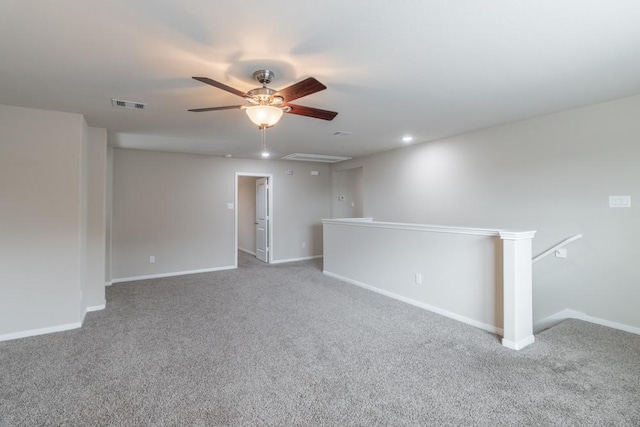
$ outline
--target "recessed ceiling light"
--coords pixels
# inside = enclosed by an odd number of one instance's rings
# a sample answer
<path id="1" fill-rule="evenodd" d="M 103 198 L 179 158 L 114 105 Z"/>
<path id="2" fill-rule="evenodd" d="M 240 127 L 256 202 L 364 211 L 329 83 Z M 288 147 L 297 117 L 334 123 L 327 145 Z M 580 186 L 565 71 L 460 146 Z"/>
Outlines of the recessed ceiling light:
<path id="1" fill-rule="evenodd" d="M 409 143 L 413 141 L 413 137 L 408 135 L 402 137 L 402 141 L 405 143 Z"/>
<path id="2" fill-rule="evenodd" d="M 264 150 L 261 154 L 262 158 L 269 158 L 270 154 L 269 152 L 265 151 Z"/>
<path id="3" fill-rule="evenodd" d="M 230 154 L 225 154 L 224 158 L 225 157 L 226 158 L 230 158 L 233 156 Z"/>

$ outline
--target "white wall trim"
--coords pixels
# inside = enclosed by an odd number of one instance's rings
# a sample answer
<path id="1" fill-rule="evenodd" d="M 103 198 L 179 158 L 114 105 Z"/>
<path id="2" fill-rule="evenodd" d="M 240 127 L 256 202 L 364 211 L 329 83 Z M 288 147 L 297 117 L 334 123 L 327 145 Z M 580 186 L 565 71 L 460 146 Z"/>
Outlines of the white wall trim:
<path id="1" fill-rule="evenodd" d="M 238 251 L 239 250 L 246 253 L 254 256 L 256 255 L 255 252 L 249 250 L 241 247 L 238 247 Z"/>
<path id="2" fill-rule="evenodd" d="M 506 347 L 513 350 L 520 350 L 529 345 L 535 342 L 535 338 L 533 334 L 517 342 L 514 342 L 509 340 L 503 339 L 501 340 L 501 344 Z"/>
<path id="3" fill-rule="evenodd" d="M 487 229 L 463 227 L 444 226 L 440 225 L 394 223 L 373 221 L 372 218 L 353 218 L 349 219 L 322 219 L 322 224 L 328 224 L 349 226 L 382 228 L 389 229 L 394 229 L 429 232 L 448 233 L 471 235 L 490 236 L 497 237 L 503 235 L 517 235 L 519 239 L 522 233 L 532 233 L 528 231 L 510 231 L 494 229 Z"/>
<path id="4" fill-rule="evenodd" d="M 323 255 L 316 255 L 314 256 L 310 256 L 294 258 L 278 260 L 274 260 L 270 263 L 275 264 L 276 264 L 292 262 L 309 260 L 314 259 L 323 258 Z"/>
<path id="5" fill-rule="evenodd" d="M 106 301 L 105 303 L 98 305 L 91 306 L 87 307 L 86 311 L 89 312 L 98 311 L 102 310 L 106 308 Z"/>
<path id="6" fill-rule="evenodd" d="M 239 230 L 238 219 L 238 184 L 240 176 L 246 176 L 260 178 L 267 178 L 269 187 L 268 192 L 268 201 L 269 217 L 267 222 L 268 224 L 268 233 L 267 242 L 268 246 L 267 259 L 268 263 L 273 263 L 274 241 L 274 182 L 272 173 L 239 172 L 235 172 L 234 189 L 235 238 L 235 248 L 234 252 L 235 260 L 235 264 L 234 268 L 238 268 L 238 257 L 237 252 L 239 248 L 238 237 Z"/>
<path id="7" fill-rule="evenodd" d="M 503 230 L 498 233 L 500 238 L 503 240 L 520 240 L 533 239 L 537 231 L 505 231 Z"/>
<path id="8" fill-rule="evenodd" d="M 48 327 L 16 332 L 0 335 L 0 342 L 5 341 L 29 337 L 64 331 L 81 328 L 83 324 L 87 312 L 91 312 L 101 310 L 106 308 L 106 300 L 104 304 L 91 306 L 87 307 L 83 313 L 82 313 L 80 322 L 76 322 L 72 323 L 49 327 Z"/>
<path id="9" fill-rule="evenodd" d="M 112 281 L 109 281 L 105 282 L 105 287 L 110 286 L 112 285 Z"/>
<path id="10" fill-rule="evenodd" d="M 635 334 L 640 336 L 640 327 L 636 327 L 611 321 L 605 319 L 597 318 L 575 310 L 565 309 L 540 320 L 534 322 L 534 331 L 537 333 L 549 328 L 567 319 L 576 319 L 603 326 Z"/>
<path id="11" fill-rule="evenodd" d="M 118 283 L 143 280 L 169 277 L 185 275 L 203 273 L 211 272 L 234 269 L 238 267 L 232 265 L 231 266 L 227 266 L 205 269 L 165 273 L 159 274 L 140 276 L 121 278 L 112 279 L 112 283 Z"/>
<path id="12" fill-rule="evenodd" d="M 419 301 L 396 294 L 355 280 L 344 277 L 340 275 L 323 270 L 323 274 L 328 276 L 372 291 L 395 299 L 435 313 L 470 325 L 501 336 L 503 335 L 503 329 L 498 327 L 474 320 L 440 308 L 429 305 Z"/>
<path id="13" fill-rule="evenodd" d="M 65 331 L 80 328 L 83 324 L 80 322 L 71 323 L 65 324 L 49 327 L 34 329 L 16 332 L 0 335 L 0 342 L 10 340 L 35 336 L 57 332 Z"/>

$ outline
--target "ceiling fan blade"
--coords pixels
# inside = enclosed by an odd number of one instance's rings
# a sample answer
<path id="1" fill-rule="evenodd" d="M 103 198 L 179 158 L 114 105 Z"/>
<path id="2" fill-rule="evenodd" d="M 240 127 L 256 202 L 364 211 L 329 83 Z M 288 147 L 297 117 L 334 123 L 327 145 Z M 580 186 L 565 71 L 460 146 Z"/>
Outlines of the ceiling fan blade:
<path id="1" fill-rule="evenodd" d="M 327 88 L 324 84 L 321 83 L 313 77 L 308 78 L 283 89 L 279 91 L 274 95 L 284 97 L 285 102 L 287 102 L 312 94 L 323 90 Z"/>
<path id="2" fill-rule="evenodd" d="M 239 109 L 243 107 L 244 106 L 239 105 L 235 105 L 233 106 L 212 107 L 207 108 L 191 109 L 187 111 L 194 112 L 198 112 L 215 111 L 220 110 Z"/>
<path id="3" fill-rule="evenodd" d="M 295 114 L 320 119 L 331 121 L 339 114 L 336 112 L 310 107 L 292 104 L 287 104 L 286 106 L 291 108 L 291 110 L 287 112 L 290 114 Z"/>
<path id="4" fill-rule="evenodd" d="M 247 94 L 241 91 L 206 77 L 193 77 L 193 79 L 197 80 L 203 83 L 213 86 L 231 93 L 238 96 L 246 98 Z"/>

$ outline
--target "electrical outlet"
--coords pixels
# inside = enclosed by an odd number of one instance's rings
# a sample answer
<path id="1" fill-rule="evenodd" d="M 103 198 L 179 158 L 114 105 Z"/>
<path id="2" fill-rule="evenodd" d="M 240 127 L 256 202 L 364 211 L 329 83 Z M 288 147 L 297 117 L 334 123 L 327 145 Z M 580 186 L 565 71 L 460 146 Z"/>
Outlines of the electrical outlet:
<path id="1" fill-rule="evenodd" d="M 149 263 L 153 264 L 154 262 L 155 264 L 156 259 L 155 261 L 155 256 L 150 256 L 149 259 Z"/>
<path id="2" fill-rule="evenodd" d="M 422 283 L 422 277 L 421 273 L 415 273 L 415 283 L 421 285 Z"/>
<path id="3" fill-rule="evenodd" d="M 306 247 L 306 242 L 302 242 L 301 248 L 302 247 L 304 250 Z"/>
<path id="4" fill-rule="evenodd" d="M 609 207 L 612 208 L 630 208 L 631 206 L 631 196 L 609 196 Z"/>

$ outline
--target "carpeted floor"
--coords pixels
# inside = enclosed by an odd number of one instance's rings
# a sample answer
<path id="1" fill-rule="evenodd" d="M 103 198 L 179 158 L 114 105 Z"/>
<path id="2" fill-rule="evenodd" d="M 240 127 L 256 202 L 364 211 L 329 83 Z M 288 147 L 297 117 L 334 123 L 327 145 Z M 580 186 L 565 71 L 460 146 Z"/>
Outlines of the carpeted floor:
<path id="1" fill-rule="evenodd" d="M 536 343 L 516 353 L 501 346 L 497 337 L 483 331 L 322 275 L 319 260 L 267 266 L 242 253 L 238 270 L 117 284 L 107 289 L 107 310 L 88 314 L 82 329 L 0 343 L 0 426 L 66 425 L 155 426 L 314 426 L 385 425 L 458 426 L 640 426 L 640 336 L 578 321 L 567 321 L 536 336 Z"/>

